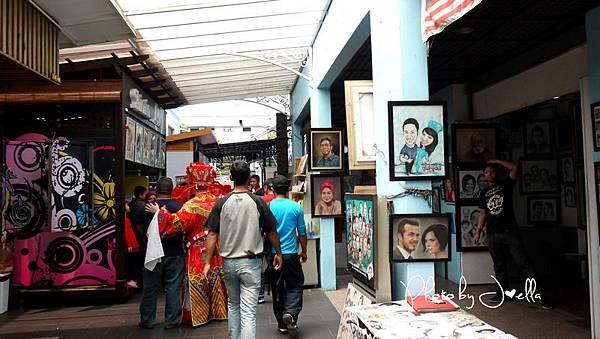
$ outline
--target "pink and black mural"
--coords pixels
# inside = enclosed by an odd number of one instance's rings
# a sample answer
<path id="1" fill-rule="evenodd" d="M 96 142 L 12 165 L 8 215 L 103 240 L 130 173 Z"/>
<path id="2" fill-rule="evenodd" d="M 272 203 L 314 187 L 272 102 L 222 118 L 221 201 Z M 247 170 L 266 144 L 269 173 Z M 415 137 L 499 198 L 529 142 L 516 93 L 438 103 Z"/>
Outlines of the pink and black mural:
<path id="1" fill-rule="evenodd" d="M 24 287 L 43 288 L 91 285 L 115 285 L 116 275 L 114 260 L 116 255 L 115 200 L 115 146 L 97 146 L 92 149 L 93 144 L 71 141 L 66 138 L 50 139 L 44 135 L 31 133 L 22 135 L 6 144 L 5 162 L 12 175 L 10 179 L 10 203 L 6 211 L 6 231 L 15 235 L 13 285 Z"/>

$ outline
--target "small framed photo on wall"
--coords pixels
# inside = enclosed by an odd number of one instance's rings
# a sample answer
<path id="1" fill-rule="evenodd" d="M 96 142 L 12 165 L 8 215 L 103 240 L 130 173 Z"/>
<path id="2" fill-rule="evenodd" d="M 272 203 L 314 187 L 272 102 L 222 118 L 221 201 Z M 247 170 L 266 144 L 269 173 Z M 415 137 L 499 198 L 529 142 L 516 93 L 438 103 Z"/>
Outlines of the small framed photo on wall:
<path id="1" fill-rule="evenodd" d="M 444 261 L 449 261 L 451 252 L 450 247 L 450 214 L 441 214 L 433 213 L 431 214 L 391 214 L 389 219 L 390 225 L 390 236 L 389 240 L 390 248 L 390 261 L 395 262 Z"/>
<path id="2" fill-rule="evenodd" d="M 558 177 L 557 160 L 553 159 L 520 159 L 520 178 L 521 192 L 522 194 L 543 193 L 558 193 L 560 187 Z"/>
<path id="3" fill-rule="evenodd" d="M 473 199 L 477 200 L 481 191 L 487 186 L 487 183 L 484 176 L 482 168 L 473 167 L 469 168 L 461 168 L 463 167 L 457 169 L 458 177 L 457 175 L 458 180 L 457 184 L 459 199 L 464 200 Z"/>
<path id="4" fill-rule="evenodd" d="M 559 197 L 528 197 L 527 201 L 528 223 L 532 224 L 541 223 L 557 223 L 559 219 L 558 220 L 559 210 Z"/>
<path id="5" fill-rule="evenodd" d="M 526 156 L 537 156 L 552 155 L 552 146 L 551 137 L 553 134 L 551 128 L 551 122 L 548 120 L 542 120 L 536 121 L 527 122 L 525 126 L 524 139 L 524 152 Z"/>
<path id="6" fill-rule="evenodd" d="M 569 158 L 563 158 L 561 159 L 562 181 L 564 183 L 575 183 L 575 170 L 573 162 L 573 158 L 567 157 Z"/>
<path id="7" fill-rule="evenodd" d="M 487 249 L 487 240 L 486 227 L 483 228 L 478 244 L 474 243 L 473 239 L 476 233 L 478 221 L 481 211 L 477 205 L 462 205 L 457 208 L 456 221 L 457 245 L 457 251 L 461 252 L 472 251 L 482 251 Z"/>
<path id="8" fill-rule="evenodd" d="M 576 202 L 576 196 L 575 185 L 571 184 L 566 184 L 564 187 L 564 195 L 563 193 L 565 203 L 565 207 L 568 207 L 573 208 L 577 207 Z"/>
<path id="9" fill-rule="evenodd" d="M 489 160 L 497 158 L 497 135 L 498 127 L 494 124 L 453 124 L 453 158 L 458 164 L 463 163 L 484 163 Z"/>
<path id="10" fill-rule="evenodd" d="M 316 128 L 314 129 L 310 129 L 308 141 L 309 157 L 309 169 L 312 171 L 342 171 L 343 167 L 342 155 L 343 145 L 343 129 L 325 128 Z"/>
<path id="11" fill-rule="evenodd" d="M 426 101 L 397 101 L 388 103 L 388 123 L 390 150 L 389 155 L 389 169 L 391 181 L 435 179 L 441 179 L 447 176 L 447 138 L 446 107 L 445 103 L 438 103 Z"/>
<path id="12" fill-rule="evenodd" d="M 313 217 L 331 217 L 342 216 L 342 179 L 341 175 L 333 174 L 313 174 L 310 176 L 311 186 L 311 203 L 312 201 L 311 211 Z"/>
<path id="13" fill-rule="evenodd" d="M 592 125 L 593 137 L 594 147 L 594 151 L 600 151 L 600 102 L 596 102 L 591 105 Z"/>

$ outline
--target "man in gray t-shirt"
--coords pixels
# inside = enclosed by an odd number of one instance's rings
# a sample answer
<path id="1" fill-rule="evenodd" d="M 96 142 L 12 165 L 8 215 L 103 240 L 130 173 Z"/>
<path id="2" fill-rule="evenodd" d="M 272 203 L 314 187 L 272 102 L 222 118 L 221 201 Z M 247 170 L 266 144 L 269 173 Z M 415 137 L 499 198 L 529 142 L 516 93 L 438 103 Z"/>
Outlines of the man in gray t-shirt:
<path id="1" fill-rule="evenodd" d="M 259 197 L 249 192 L 247 188 L 250 175 L 249 165 L 242 161 L 235 161 L 231 168 L 231 177 L 234 183 L 234 188 L 233 192 L 219 199 L 211 211 L 204 225 L 209 231 L 206 243 L 203 272 L 206 276 L 210 269 L 210 260 L 215 250 L 216 244 L 220 239 L 220 254 L 223 258 L 223 272 L 228 295 L 228 322 L 229 338 L 235 339 L 239 338 L 250 339 L 255 338 L 256 330 L 256 309 L 260 287 L 260 279 L 262 264 L 263 243 L 261 234 L 265 233 L 276 252 L 273 265 L 278 271 L 282 266 L 282 258 L 279 237 L 276 230 L 277 221 L 264 201 Z"/>

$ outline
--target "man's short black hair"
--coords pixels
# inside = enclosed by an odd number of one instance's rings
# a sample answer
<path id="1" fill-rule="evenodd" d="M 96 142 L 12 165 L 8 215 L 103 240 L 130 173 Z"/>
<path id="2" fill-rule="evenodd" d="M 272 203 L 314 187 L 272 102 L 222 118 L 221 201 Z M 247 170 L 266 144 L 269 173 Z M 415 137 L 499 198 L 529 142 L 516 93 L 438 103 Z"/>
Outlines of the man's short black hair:
<path id="1" fill-rule="evenodd" d="M 413 118 L 407 118 L 403 123 L 403 127 L 409 124 L 414 124 L 418 132 L 419 129 L 419 124 L 417 120 Z"/>
<path id="2" fill-rule="evenodd" d="M 250 176 L 250 179 L 254 179 L 256 180 L 258 185 L 260 186 L 260 176 L 256 174 L 254 174 Z"/>
<path id="3" fill-rule="evenodd" d="M 146 189 L 144 186 L 135 186 L 133 193 L 135 198 L 138 198 L 145 193 Z"/>
<path id="4" fill-rule="evenodd" d="M 160 178 L 157 182 L 157 194 L 163 194 L 170 195 L 174 187 L 172 179 L 167 177 L 162 177 L 164 178 Z"/>
<path id="5" fill-rule="evenodd" d="M 249 166 L 245 161 L 241 160 L 235 160 L 231 166 L 230 173 L 235 186 L 244 185 L 248 183 L 250 175 L 250 170 Z"/>

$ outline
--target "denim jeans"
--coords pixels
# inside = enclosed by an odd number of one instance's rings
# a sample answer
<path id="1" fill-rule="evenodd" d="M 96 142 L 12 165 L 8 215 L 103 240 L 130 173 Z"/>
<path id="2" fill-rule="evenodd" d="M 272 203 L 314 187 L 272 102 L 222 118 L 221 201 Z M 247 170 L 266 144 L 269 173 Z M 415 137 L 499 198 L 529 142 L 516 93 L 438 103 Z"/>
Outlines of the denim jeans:
<path id="1" fill-rule="evenodd" d="M 165 324 L 179 324 L 181 320 L 182 310 L 181 293 L 182 285 L 182 281 L 185 265 L 185 258 L 181 256 L 169 256 L 163 257 L 161 263 L 158 264 L 152 272 L 143 267 L 143 292 L 140 304 L 140 311 L 141 323 L 145 325 L 153 325 L 156 319 L 156 304 L 161 285 L 161 282 L 164 278 L 164 286 L 166 294 L 165 311 Z"/>
<path id="2" fill-rule="evenodd" d="M 283 265 L 281 270 L 277 271 L 271 265 L 269 268 L 269 279 L 273 297 L 273 311 L 280 328 L 284 328 L 283 317 L 283 313 L 290 313 L 294 318 L 297 321 L 302 308 L 303 300 L 303 293 L 304 277 L 299 257 L 297 254 L 283 254 Z"/>
<path id="3" fill-rule="evenodd" d="M 256 310 L 260 285 L 261 265 L 262 261 L 260 258 L 250 259 L 245 258 L 235 259 L 231 259 L 223 258 L 223 265 L 224 279 L 228 295 L 228 330 L 230 339 L 254 339 L 256 334 Z"/>
<path id="4" fill-rule="evenodd" d="M 523 248 L 519 235 L 514 232 L 505 232 L 501 233 L 487 233 L 488 248 L 493 262 L 494 271 L 496 278 L 504 291 L 509 290 L 509 277 L 507 264 L 508 256 L 511 255 L 514 261 L 525 278 L 531 278 L 536 279 L 536 275 Z M 536 281 L 541 290 L 541 281 Z"/>

